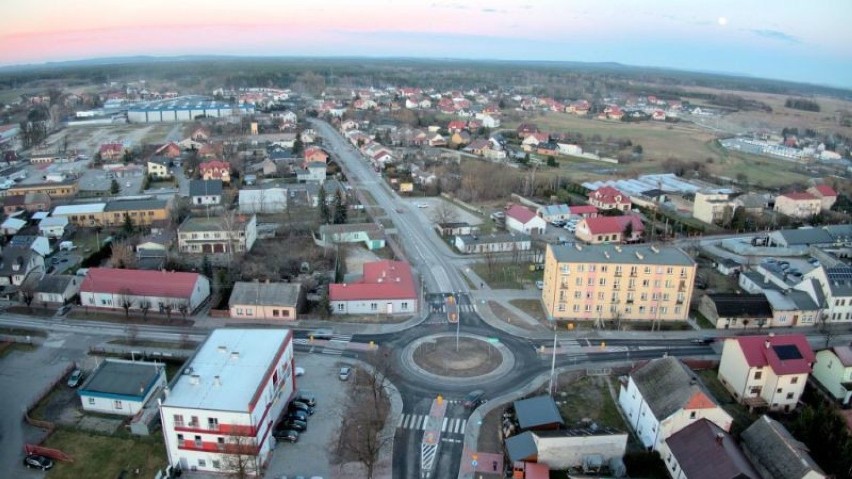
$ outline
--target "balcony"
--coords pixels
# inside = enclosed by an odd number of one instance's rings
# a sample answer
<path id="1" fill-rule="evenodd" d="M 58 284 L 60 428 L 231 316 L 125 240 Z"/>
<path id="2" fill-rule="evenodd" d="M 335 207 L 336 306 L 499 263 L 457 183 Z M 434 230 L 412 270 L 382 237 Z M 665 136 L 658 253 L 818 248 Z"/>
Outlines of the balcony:
<path id="1" fill-rule="evenodd" d="M 256 435 L 257 430 L 253 426 L 247 425 L 220 424 L 203 426 L 199 423 L 191 423 L 175 422 L 174 427 L 176 432 L 211 433 L 216 433 L 224 435 L 252 437 Z"/>
<path id="2" fill-rule="evenodd" d="M 216 452 L 230 454 L 255 455 L 259 453 L 260 447 L 254 444 L 254 438 L 247 439 L 245 444 L 235 443 L 220 443 L 216 441 L 196 441 L 192 439 L 185 439 L 177 444 L 178 449 L 195 451 L 212 452 Z"/>

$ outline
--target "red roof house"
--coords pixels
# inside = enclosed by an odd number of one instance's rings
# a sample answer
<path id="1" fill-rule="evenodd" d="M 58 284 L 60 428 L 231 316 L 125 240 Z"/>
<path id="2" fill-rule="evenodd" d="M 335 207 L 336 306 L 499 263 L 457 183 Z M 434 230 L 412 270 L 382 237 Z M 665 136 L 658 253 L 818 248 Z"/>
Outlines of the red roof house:
<path id="1" fill-rule="evenodd" d="M 175 142 L 170 142 L 165 144 L 156 150 L 154 154 L 156 156 L 164 156 L 172 159 L 180 157 L 181 153 L 181 149 Z"/>
<path id="2" fill-rule="evenodd" d="M 90 268 L 80 288 L 81 304 L 85 307 L 111 309 L 124 309 L 124 305 L 129 304 L 129 310 L 142 310 L 144 305 L 152 312 L 161 312 L 190 313 L 202 304 L 210 294 L 210 284 L 207 278 L 197 273 L 105 268 Z"/>
<path id="3" fill-rule="evenodd" d="M 114 161 L 119 159 L 123 157 L 125 149 L 124 145 L 121 143 L 104 143 L 99 148 L 99 153 L 103 161 Z"/>
<path id="4" fill-rule="evenodd" d="M 594 206 L 602 210 L 617 209 L 623 211 L 628 211 L 631 206 L 631 201 L 628 195 L 625 194 L 613 187 L 609 186 L 603 186 L 589 194 L 589 203 Z"/>
<path id="5" fill-rule="evenodd" d="M 388 260 L 364 263 L 362 279 L 354 282 L 330 284 L 329 289 L 329 297 L 333 314 L 414 314 L 417 310 L 418 294 L 410 267 L 407 262 Z"/>
<path id="6" fill-rule="evenodd" d="M 199 170 L 203 180 L 208 180 L 217 179 L 221 180 L 225 183 L 229 183 L 230 179 L 230 164 L 226 162 L 215 160 L 204 162 L 199 165 Z"/>
<path id="7" fill-rule="evenodd" d="M 592 218 L 598 216 L 598 211 L 597 207 L 590 205 L 577 205 L 575 206 L 569 206 L 569 211 L 571 215 L 580 216 L 584 218 Z"/>
<path id="8" fill-rule="evenodd" d="M 806 191 L 821 200 L 821 210 L 830 210 L 836 201 L 838 194 L 831 186 L 822 184 L 811 187 Z"/>
<path id="9" fill-rule="evenodd" d="M 719 379 L 732 393 L 737 400 L 752 407 L 767 407 L 771 410 L 789 411 L 795 408 L 815 361 L 815 356 L 804 334 L 793 334 L 791 335 L 761 335 L 737 337 L 725 340 L 719 368 Z"/>
<path id="10" fill-rule="evenodd" d="M 644 226 L 640 218 L 634 215 L 626 215 L 624 216 L 611 217 L 603 216 L 582 219 L 577 225 L 575 233 L 577 239 L 592 244 L 617 243 L 630 243 L 639 241 L 644 233 Z M 625 235 L 628 229 L 630 229 L 630 235 Z"/>
<path id="11" fill-rule="evenodd" d="M 454 120 L 449 122 L 448 129 L 449 133 L 457 133 L 463 131 L 466 127 L 466 122 L 459 120 Z"/>
<path id="12" fill-rule="evenodd" d="M 327 163 L 328 155 L 323 149 L 318 147 L 313 146 L 305 149 L 304 153 L 305 163 L 318 162 Z"/>
<path id="13" fill-rule="evenodd" d="M 546 226 L 546 222 L 533 211 L 520 205 L 513 205 L 505 211 L 506 229 L 528 234 L 539 234 L 544 233 Z"/>

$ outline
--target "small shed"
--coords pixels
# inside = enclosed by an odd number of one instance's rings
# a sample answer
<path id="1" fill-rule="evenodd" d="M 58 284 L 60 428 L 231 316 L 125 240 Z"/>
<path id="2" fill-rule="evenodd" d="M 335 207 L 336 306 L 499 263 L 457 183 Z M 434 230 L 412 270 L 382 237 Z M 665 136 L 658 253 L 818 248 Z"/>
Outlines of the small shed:
<path id="1" fill-rule="evenodd" d="M 166 386 L 165 365 L 157 363 L 112 359 L 108 359 L 99 365 L 78 391 L 83 409 L 92 412 L 132 416 L 139 412 L 155 393 Z"/>
<path id="2" fill-rule="evenodd" d="M 519 425 L 522 430 L 547 430 L 558 429 L 564 425 L 564 421 L 552 397 L 548 395 L 543 395 L 523 400 L 515 401 L 514 405 Z"/>

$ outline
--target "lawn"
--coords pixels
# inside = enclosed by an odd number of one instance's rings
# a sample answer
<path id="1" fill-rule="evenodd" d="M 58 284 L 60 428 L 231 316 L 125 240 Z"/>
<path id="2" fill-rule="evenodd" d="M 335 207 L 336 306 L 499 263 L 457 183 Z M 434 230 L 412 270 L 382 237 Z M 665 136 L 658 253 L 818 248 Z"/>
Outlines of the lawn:
<path id="1" fill-rule="evenodd" d="M 167 465 L 167 458 L 162 437 L 159 433 L 147 438 L 127 438 L 101 435 L 65 429 L 57 429 L 42 446 L 61 450 L 74 458 L 74 462 L 57 464 L 48 475 L 53 479 L 71 479 L 100 477 L 107 478 L 117 477 L 124 471 L 128 472 L 127 477 L 153 478 L 157 471 Z M 134 473 L 138 467 L 139 473 Z"/>
<path id="2" fill-rule="evenodd" d="M 617 392 L 617 385 L 608 383 L 613 380 L 607 376 L 598 376 L 596 377 L 585 377 L 575 381 L 566 381 L 560 377 L 555 398 L 558 404 L 561 415 L 569 427 L 587 419 L 602 427 L 609 427 L 621 430 L 626 430 L 626 426 L 617 408 L 615 401 L 610 392 L 610 385 Z"/>
<path id="3" fill-rule="evenodd" d="M 534 299 L 516 299 L 508 301 L 514 306 L 520 309 L 539 321 L 545 322 L 547 320 L 540 300 Z"/>
<path id="4" fill-rule="evenodd" d="M 534 284 L 535 280 L 542 280 L 542 271 L 530 271 L 530 266 L 528 262 L 514 263 L 503 263 L 495 261 L 491 263 L 485 262 L 479 262 L 472 265 L 472 269 L 476 272 L 476 274 L 485 280 L 492 289 L 521 289 L 528 285 Z"/>
<path id="5" fill-rule="evenodd" d="M 701 381 L 725 411 L 733 417 L 733 423 L 730 433 L 736 437 L 753 422 L 760 416 L 749 413 L 746 407 L 735 402 L 731 395 L 719 380 L 715 369 L 697 371 Z"/>

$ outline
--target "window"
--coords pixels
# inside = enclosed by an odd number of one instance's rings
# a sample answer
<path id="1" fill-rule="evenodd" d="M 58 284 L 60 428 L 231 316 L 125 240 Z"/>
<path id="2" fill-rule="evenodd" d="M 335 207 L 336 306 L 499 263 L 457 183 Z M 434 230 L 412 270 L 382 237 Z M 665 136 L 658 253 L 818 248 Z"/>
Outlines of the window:
<path id="1" fill-rule="evenodd" d="M 199 424 L 199 420 L 197 416 L 192 416 L 191 419 L 190 426 L 193 427 L 198 427 L 200 423 Z"/>
<path id="2" fill-rule="evenodd" d="M 596 265 L 589 265 L 588 270 L 588 271 L 593 273 L 594 272 L 596 271 Z"/>
<path id="3" fill-rule="evenodd" d="M 344 309 L 344 304 L 340 303 L 337 306 L 338 311 L 343 311 Z"/>
<path id="4" fill-rule="evenodd" d="M 196 447 L 201 447 L 202 445 L 202 439 L 200 435 L 196 435 L 195 437 L 194 435 L 194 443 Z"/>
<path id="5" fill-rule="evenodd" d="M 253 309 L 251 308 L 247 308 L 246 311 L 246 315 L 248 316 L 252 316 L 253 314 Z"/>
<path id="6" fill-rule="evenodd" d="M 782 388 L 777 388 L 776 393 L 777 394 L 781 394 L 782 392 Z"/>
<path id="7" fill-rule="evenodd" d="M 574 313 L 575 312 L 579 312 L 579 306 L 578 304 L 574 304 L 572 309 Z"/>
<path id="8" fill-rule="evenodd" d="M 401 303 L 401 307 L 403 310 L 407 310 L 409 307 L 407 302 L 403 302 Z"/>
<path id="9" fill-rule="evenodd" d="M 788 400 L 792 400 L 794 396 L 794 393 L 792 392 L 788 393 L 787 392 L 786 399 Z"/>
<path id="10" fill-rule="evenodd" d="M 697 416 L 697 412 L 695 411 L 691 411 L 690 414 L 690 419 L 695 419 Z"/>
<path id="11" fill-rule="evenodd" d="M 183 426 L 184 420 L 183 416 L 178 414 L 174 414 L 176 415 L 173 415 L 173 421 L 175 424 L 175 426 L 179 426 L 177 427 Z"/>
<path id="12" fill-rule="evenodd" d="M 221 450 L 223 450 L 225 446 L 225 441 L 224 437 L 218 437 L 217 440 L 217 447 Z"/>
<path id="13" fill-rule="evenodd" d="M 645 266 L 644 269 L 644 274 L 650 274 L 651 272 L 651 267 L 649 266 Z"/>
<path id="14" fill-rule="evenodd" d="M 594 284 L 594 279 L 590 277 L 590 278 L 587 279 L 587 286 L 593 286 Z"/>
<path id="15" fill-rule="evenodd" d="M 198 459 L 198 467 L 206 467 L 206 460 L 204 459 Z"/>
<path id="16" fill-rule="evenodd" d="M 114 408 L 119 410 L 123 409 L 123 406 L 122 401 L 118 400 L 115 400 L 114 403 Z"/>
<path id="17" fill-rule="evenodd" d="M 377 311 L 377 303 L 371 303 L 370 306 L 371 311 Z"/>
<path id="18" fill-rule="evenodd" d="M 236 314 L 239 316 L 243 315 L 243 309 L 241 308 L 236 308 Z M 161 302 L 161 306 L 162 308 L 162 304 Z"/>
<path id="19" fill-rule="evenodd" d="M 791 384 L 797 384 L 798 382 L 799 377 L 798 379 L 798 377 L 795 377 L 791 378 Z"/>
<path id="20" fill-rule="evenodd" d="M 557 308 L 558 311 L 561 312 L 565 312 L 566 307 L 564 303 L 560 303 Z"/>
<path id="21" fill-rule="evenodd" d="M 574 292 L 574 298 L 577 299 L 581 299 L 582 295 L 582 292 L 578 290 Z"/>
<path id="22" fill-rule="evenodd" d="M 211 461 L 212 463 L 212 467 L 215 469 L 220 469 L 221 467 L 220 461 L 215 459 Z"/>
<path id="23" fill-rule="evenodd" d="M 650 281 L 646 279 L 644 280 L 642 280 L 642 287 L 646 287 L 646 288 L 650 285 Z"/>
<path id="24" fill-rule="evenodd" d="M 599 292 L 597 296 L 597 299 L 603 302 L 605 293 L 603 292 Z"/>
<path id="25" fill-rule="evenodd" d="M 591 312 L 591 306 L 590 304 L 586 304 L 584 310 L 586 312 Z"/>
<path id="26" fill-rule="evenodd" d="M 582 286 L 582 278 L 578 277 L 577 279 L 576 277 L 575 284 L 577 286 Z"/>
<path id="27" fill-rule="evenodd" d="M 184 435 L 182 434 L 177 434 L 177 439 L 178 443 L 182 443 L 184 440 Z"/>
<path id="28" fill-rule="evenodd" d="M 757 380 L 761 379 L 762 377 L 762 371 L 756 371 L 754 374 L 754 379 Z"/>
<path id="29" fill-rule="evenodd" d="M 280 315 L 279 310 L 277 309 L 273 309 L 272 312 L 272 316 L 275 317 L 279 317 Z"/>
<path id="30" fill-rule="evenodd" d="M 95 398 L 91 397 L 89 397 L 88 400 L 88 404 L 90 405 L 94 405 L 95 403 Z"/>
<path id="31" fill-rule="evenodd" d="M 600 278 L 599 281 L 599 285 L 601 286 L 605 286 L 606 284 L 606 278 Z"/>

